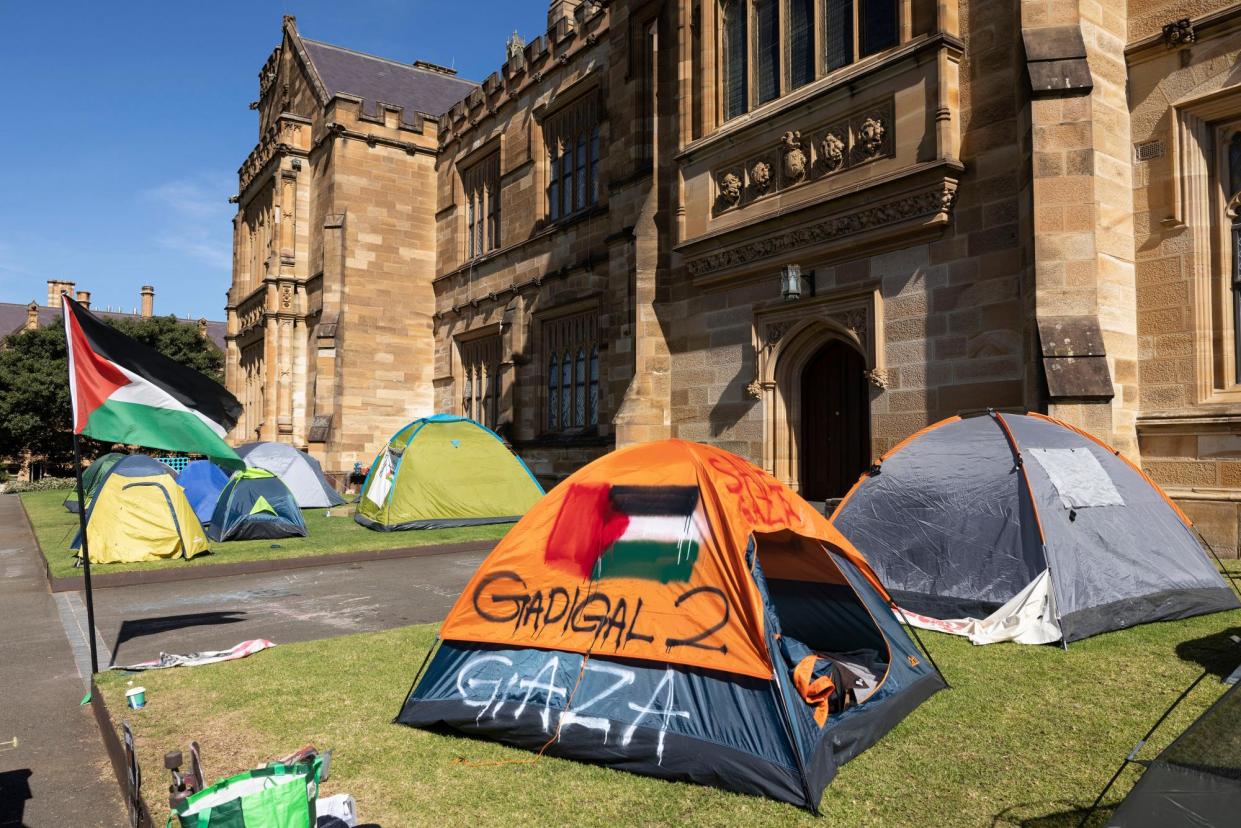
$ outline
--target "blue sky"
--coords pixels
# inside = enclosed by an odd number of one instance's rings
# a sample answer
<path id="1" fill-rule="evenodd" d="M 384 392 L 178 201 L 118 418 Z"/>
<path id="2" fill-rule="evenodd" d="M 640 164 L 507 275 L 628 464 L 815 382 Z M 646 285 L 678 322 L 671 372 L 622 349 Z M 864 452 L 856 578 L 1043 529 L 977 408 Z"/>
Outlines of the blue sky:
<path id="1" fill-rule="evenodd" d="M 208 3 L 148 2 L 23 2 L 0 0 L 0 77 L 4 78 L 7 124 L 0 131 L 0 301 L 46 301 L 46 279 L 65 278 L 90 291 L 95 306 L 135 307 L 141 284 L 156 286 L 156 313 L 221 319 L 230 276 L 232 207 L 226 200 L 237 191 L 236 170 L 257 141 L 257 114 L 246 107 L 257 95 L 257 72 L 279 40 L 282 14 L 295 14 L 302 35 L 398 60 L 422 59 L 456 67 L 461 76 L 479 81 L 502 64 L 505 40 L 515 29 L 528 39 L 545 28 L 547 4 L 542 0 L 474 0 L 466 6 L 429 0 L 351 0 L 347 2 L 287 2 L 215 0 Z"/>

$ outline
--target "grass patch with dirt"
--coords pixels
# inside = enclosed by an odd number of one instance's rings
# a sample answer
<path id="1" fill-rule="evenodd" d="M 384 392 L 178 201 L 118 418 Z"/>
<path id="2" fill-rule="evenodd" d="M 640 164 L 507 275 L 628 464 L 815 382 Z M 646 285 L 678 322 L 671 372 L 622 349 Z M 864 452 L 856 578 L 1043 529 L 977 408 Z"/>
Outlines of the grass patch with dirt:
<path id="1" fill-rule="evenodd" d="M 367 551 L 499 539 L 511 528 L 511 523 L 446 529 L 393 532 L 379 532 L 365 528 L 353 520 L 353 505 L 347 505 L 330 509 L 303 509 L 303 515 L 308 532 L 306 537 L 275 540 L 232 541 L 211 544 L 211 553 L 187 560 L 175 559 L 139 563 L 96 565 L 92 572 L 113 572 L 201 566 L 246 561 L 304 557 L 354 551 Z M 33 526 L 41 550 L 55 577 L 69 577 L 80 574 L 81 570 L 75 568 L 70 546 L 78 529 L 79 517 L 63 508 L 66 491 L 25 492 L 19 495 Z"/>
<path id="2" fill-rule="evenodd" d="M 1241 650 L 1228 637 L 1241 632 L 1241 610 L 1175 622 L 1151 624 L 1074 643 L 1067 649 L 1004 644 L 978 648 L 957 637 L 921 633 L 953 686 L 922 705 L 876 745 L 843 768 L 822 799 L 823 819 L 781 803 L 690 784 L 673 783 L 534 754 L 485 741 L 434 734 L 391 723 L 436 632 L 433 624 L 279 647 L 238 662 L 130 676 L 114 671 L 99 680 L 114 718 L 131 721 L 146 779 L 147 801 L 163 819 L 163 753 L 199 740 L 210 782 L 311 742 L 334 751 L 332 775 L 323 792 L 354 794 L 362 820 L 385 826 L 539 824 L 583 825 L 1032 826 L 1074 826 L 1112 772 L 1163 709 L 1205 668 L 1224 676 L 1241 660 Z M 1212 676 L 1167 721 L 1141 755 L 1152 757 L 1226 689 Z M 123 695 L 129 681 L 146 686 L 148 703 L 142 711 L 125 710 Z M 1114 807 L 1138 776 L 1128 770 L 1106 801 Z"/>

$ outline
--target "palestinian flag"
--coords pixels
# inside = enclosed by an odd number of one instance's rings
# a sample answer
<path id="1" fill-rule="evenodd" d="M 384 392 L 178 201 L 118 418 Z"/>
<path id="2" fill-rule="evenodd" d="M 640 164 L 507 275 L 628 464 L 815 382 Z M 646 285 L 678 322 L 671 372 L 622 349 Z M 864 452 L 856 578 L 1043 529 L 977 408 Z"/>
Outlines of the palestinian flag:
<path id="1" fill-rule="evenodd" d="M 68 296 L 62 296 L 68 355 L 74 432 L 105 441 L 205 455 L 228 467 L 243 468 L 245 462 L 223 441 L 226 434 L 243 411 L 239 402 L 218 383 L 110 327 Z"/>
<path id="2" fill-rule="evenodd" d="M 700 507 L 698 486 L 652 486 L 573 483 L 566 495 L 551 533 L 545 555 L 546 564 L 586 579 L 595 580 L 623 577 L 637 578 L 665 583 L 689 581 L 704 538 L 708 532 L 706 519 Z"/>

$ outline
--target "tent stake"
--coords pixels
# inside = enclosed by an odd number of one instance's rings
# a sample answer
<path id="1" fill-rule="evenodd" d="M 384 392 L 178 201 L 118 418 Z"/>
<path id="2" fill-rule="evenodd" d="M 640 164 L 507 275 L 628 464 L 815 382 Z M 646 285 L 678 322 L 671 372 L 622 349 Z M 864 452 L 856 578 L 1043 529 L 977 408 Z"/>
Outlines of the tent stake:
<path id="1" fill-rule="evenodd" d="M 1090 818 L 1098 808 L 1103 799 L 1128 765 L 1134 761 L 1137 754 L 1159 727 L 1205 677 L 1210 674 L 1210 670 L 1206 669 L 1181 693 L 1163 713 L 1124 759 L 1079 823 L 1077 828 L 1084 828 Z"/>
<path id="2" fill-rule="evenodd" d="M 86 506 L 83 490 L 81 461 L 78 432 L 75 430 L 72 436 L 76 485 L 81 543 L 81 553 L 83 565 L 84 589 L 87 614 L 87 635 L 89 639 L 89 646 L 92 675 L 99 672 L 94 618 L 93 597 L 87 529 Z"/>
<path id="3" fill-rule="evenodd" d="M 912 634 L 918 646 L 927 657 L 929 661 L 945 685 L 946 689 L 952 689 L 952 686 L 940 669 L 934 659 L 929 650 L 923 642 L 920 637 L 915 626 L 911 624 L 908 618 L 901 607 L 889 596 L 890 606 L 898 612 L 904 621 L 906 626 Z"/>

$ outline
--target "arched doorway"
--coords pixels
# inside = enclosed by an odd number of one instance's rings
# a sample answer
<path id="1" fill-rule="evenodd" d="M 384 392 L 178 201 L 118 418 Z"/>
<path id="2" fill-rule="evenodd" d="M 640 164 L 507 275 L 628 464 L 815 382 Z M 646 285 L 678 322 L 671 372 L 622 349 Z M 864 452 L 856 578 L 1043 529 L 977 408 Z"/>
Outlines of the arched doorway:
<path id="1" fill-rule="evenodd" d="M 870 460 L 869 393 L 863 354 L 840 339 L 832 339 L 818 349 L 806 362 L 801 374 L 800 401 L 800 494 L 807 500 L 820 501 L 842 497 L 866 468 Z"/>

